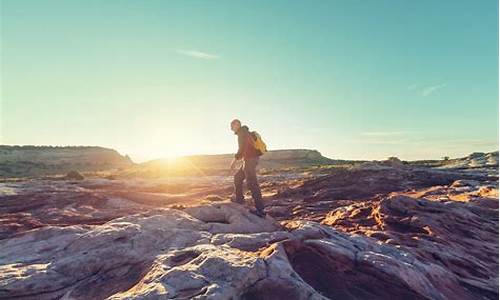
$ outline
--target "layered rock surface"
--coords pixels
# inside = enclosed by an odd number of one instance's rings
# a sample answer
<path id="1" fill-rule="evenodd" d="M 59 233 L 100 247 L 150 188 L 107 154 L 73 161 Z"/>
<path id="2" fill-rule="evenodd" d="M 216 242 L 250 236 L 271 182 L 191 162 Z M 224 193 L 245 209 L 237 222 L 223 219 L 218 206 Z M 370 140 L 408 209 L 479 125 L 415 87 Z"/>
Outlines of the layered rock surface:
<path id="1" fill-rule="evenodd" d="M 345 219 L 353 219 L 364 211 L 352 213 L 352 208 L 336 212 L 326 218 L 323 225 L 306 221 L 290 221 L 283 228 L 270 218 L 262 219 L 235 204 L 215 204 L 182 210 L 160 209 L 116 219 L 101 225 L 93 225 L 60 227 L 50 226 L 26 232 L 1 241 L 0 299 L 189 299 L 385 299 L 389 297 L 403 299 L 492 299 L 497 296 L 497 282 L 498 220 L 493 209 L 478 208 L 465 203 L 442 203 L 399 196 L 383 200 L 375 209 L 385 213 L 380 224 L 370 218 L 356 221 L 365 224 L 371 222 L 377 224 L 364 231 L 358 226 L 356 234 L 346 234 L 330 226 L 350 228 Z M 462 224 L 450 224 L 450 220 L 462 219 Z M 410 212 L 415 216 L 407 220 L 403 217 Z M 448 219 L 443 218 L 443 211 L 450 211 Z"/>
<path id="2" fill-rule="evenodd" d="M 39 180 L 0 184 L 0 299 L 440 299 L 498 299 L 498 177 L 485 175 L 431 170 L 398 165 L 368 164 L 350 169 L 334 170 L 330 175 L 262 177 L 262 183 L 269 217 L 260 218 L 248 212 L 247 208 L 227 201 L 231 191 L 231 179 L 191 179 L 186 183 L 178 182 L 90 180 L 66 181 Z"/>
<path id="3" fill-rule="evenodd" d="M 471 180 L 495 186 L 498 180 L 498 175 L 492 176 L 485 173 L 474 173 L 438 170 L 428 168 L 412 167 L 389 162 L 378 163 L 372 162 L 349 168 L 334 168 L 328 174 L 299 182 L 294 187 L 286 186 L 276 188 L 277 192 L 270 200 L 268 206 L 269 213 L 279 219 L 298 218 L 319 221 L 324 217 L 326 212 L 339 207 L 349 205 L 358 201 L 370 199 L 377 199 L 392 192 L 397 192 L 401 193 L 413 190 L 452 184 L 455 180 Z"/>
<path id="4" fill-rule="evenodd" d="M 459 286 L 464 290 L 468 290 L 478 298 L 484 297 L 488 299 L 497 298 L 498 292 L 498 209 L 485 208 L 469 203 L 450 201 L 435 201 L 424 199 L 417 199 L 402 195 L 396 195 L 377 201 L 365 202 L 340 208 L 332 212 L 323 220 L 322 224 L 330 225 L 341 231 L 369 236 L 389 245 L 393 245 L 411 254 L 420 261 L 428 262 L 445 269 L 456 276 L 446 275 L 447 278 L 455 277 L 457 281 L 455 291 Z M 457 299 L 448 295 L 447 299 Z"/>

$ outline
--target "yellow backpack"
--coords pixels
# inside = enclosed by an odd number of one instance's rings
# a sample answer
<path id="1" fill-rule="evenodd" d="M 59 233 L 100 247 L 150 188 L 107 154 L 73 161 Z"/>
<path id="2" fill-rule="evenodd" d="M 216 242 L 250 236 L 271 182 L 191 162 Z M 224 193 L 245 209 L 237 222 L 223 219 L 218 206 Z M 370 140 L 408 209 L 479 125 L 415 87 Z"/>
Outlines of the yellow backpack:
<path id="1" fill-rule="evenodd" d="M 256 131 L 252 131 L 251 134 L 254 141 L 254 146 L 257 151 L 258 149 L 259 155 L 259 156 L 265 154 L 263 153 L 267 152 L 267 147 L 265 143 L 262 139 L 260 135 Z"/>

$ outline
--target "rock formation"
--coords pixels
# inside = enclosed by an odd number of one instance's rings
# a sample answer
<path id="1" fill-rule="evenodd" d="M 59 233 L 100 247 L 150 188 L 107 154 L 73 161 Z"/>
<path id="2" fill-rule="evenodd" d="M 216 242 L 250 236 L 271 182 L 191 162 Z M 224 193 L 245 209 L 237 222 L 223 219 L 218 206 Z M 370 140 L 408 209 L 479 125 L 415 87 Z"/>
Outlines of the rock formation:
<path id="1" fill-rule="evenodd" d="M 387 162 L 362 164 L 348 168 L 332 168 L 325 172 L 284 173 L 262 176 L 261 181 L 268 217 L 262 218 L 248 212 L 248 208 L 228 201 L 231 193 L 231 179 L 224 177 L 199 177 L 138 180 L 114 180 L 87 178 L 80 180 L 27 180 L 0 182 L 0 299 L 290 299 L 470 299 L 475 300 L 498 299 L 498 173 L 455 169 L 451 170 L 417 167 L 394 160 Z"/>
<path id="2" fill-rule="evenodd" d="M 496 209 L 485 208 L 469 203 L 450 201 L 434 201 L 423 198 L 419 199 L 401 195 L 396 195 L 377 201 L 365 202 L 337 209 L 331 212 L 322 223 L 332 226 L 338 230 L 372 237 L 386 244 L 394 245 L 408 253 L 412 254 L 419 261 L 441 267 L 451 274 L 446 275 L 447 280 L 455 278 L 453 291 L 461 291 L 459 295 L 446 295 L 445 299 L 471 299 L 484 297 L 488 299 L 492 299 L 498 296 L 498 281 L 493 282 L 491 278 L 498 278 L 498 199 L 496 203 Z M 443 286 L 450 288 L 450 284 L 443 282 Z M 477 296 L 472 295 L 465 297 L 466 291 Z"/>
<path id="3" fill-rule="evenodd" d="M 60 174 L 65 174 L 73 170 L 86 171 L 98 171 L 131 167 L 133 163 L 128 156 L 122 156 L 116 150 L 99 147 L 63 147 L 41 146 L 10 146 L 0 145 L 0 177 L 27 177 Z"/>
<path id="4" fill-rule="evenodd" d="M 282 227 L 270 218 L 261 219 L 235 203 L 214 204 L 182 210 L 170 209 L 157 209 L 116 219 L 99 225 L 48 226 L 28 231 L 0 241 L 1 256 L 0 261 L 0 299 L 286 299 L 493 299 L 498 296 L 498 260 L 498 219 L 494 210 L 475 207 L 461 202 L 445 203 L 420 200 L 406 196 L 389 197 L 367 208 L 351 207 L 334 212 L 321 224 L 305 221 L 289 221 Z M 362 224 L 354 234 L 348 234 L 352 224 Z M 444 219 L 443 212 L 451 212 Z"/>
<path id="5" fill-rule="evenodd" d="M 157 177 L 177 175 L 185 176 L 190 175 L 216 175 L 227 174 L 227 169 L 235 154 L 222 154 L 220 155 L 200 155 L 181 157 L 174 160 L 155 160 L 143 163 L 121 174 L 123 176 L 132 177 Z M 300 168 L 324 165 L 330 165 L 345 162 L 330 159 L 323 156 L 317 150 L 295 149 L 287 150 L 275 150 L 267 152 L 261 157 L 259 164 L 259 168 L 263 170 L 291 168 Z"/>
<path id="6" fill-rule="evenodd" d="M 292 188 L 277 189 L 276 195 L 271 198 L 268 208 L 273 216 L 280 219 L 295 218 L 299 217 L 314 220 L 324 217 L 325 212 L 340 206 L 345 206 L 360 200 L 370 199 L 393 192 L 401 192 L 435 186 L 448 185 L 459 179 L 468 180 L 474 179 L 483 182 L 490 182 L 490 185 L 497 181 L 498 177 L 481 174 L 439 170 L 406 166 L 398 164 L 389 167 L 385 162 L 371 162 L 348 168 L 334 168 L 327 174 L 301 182 Z"/>
<path id="7" fill-rule="evenodd" d="M 499 153 L 497 150 L 496 152 L 484 153 L 480 152 L 476 152 L 469 155 L 467 157 L 454 159 L 449 160 L 443 163 L 442 168 L 467 169 L 481 168 L 485 168 L 489 167 L 496 168 L 499 163 Z"/>

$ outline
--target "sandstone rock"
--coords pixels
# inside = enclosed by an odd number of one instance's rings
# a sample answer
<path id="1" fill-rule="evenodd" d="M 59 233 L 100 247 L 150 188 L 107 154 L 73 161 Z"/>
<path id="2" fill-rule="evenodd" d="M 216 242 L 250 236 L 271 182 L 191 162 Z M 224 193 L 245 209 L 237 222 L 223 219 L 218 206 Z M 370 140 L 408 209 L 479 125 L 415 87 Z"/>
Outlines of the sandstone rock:
<path id="1" fill-rule="evenodd" d="M 222 253 L 243 253 L 239 248 L 257 249 L 269 242 L 286 238 L 286 232 L 275 233 L 280 227 L 271 220 L 259 218 L 237 204 L 228 203 L 223 204 L 189 208 L 184 211 L 169 209 L 157 209 L 146 213 L 118 218 L 101 225 L 88 227 L 70 226 L 61 228 L 49 227 L 27 232 L 17 237 L 0 241 L 2 252 L 0 272 L 0 297 L 29 297 L 34 294 L 44 299 L 64 296 L 70 299 L 104 298 L 115 293 L 120 289 L 127 287 L 143 276 L 161 254 L 178 249 L 185 249 L 192 246 L 209 244 L 213 236 L 213 243 L 222 246 L 205 246 L 204 250 L 195 250 L 212 256 L 213 263 L 203 260 L 215 273 L 223 264 L 228 263 L 227 276 L 234 276 L 236 271 L 230 265 L 243 258 L 238 256 L 233 263 L 218 257 Z M 215 298 L 233 294 L 220 281 L 219 286 L 207 287 L 208 294 Z M 269 232 L 268 236 L 262 235 L 238 236 L 237 233 L 260 233 Z M 229 236 L 213 235 L 221 232 L 232 232 Z M 89 291 L 90 286 L 100 288 Z M 172 280 L 182 280 L 175 275 Z M 244 269 L 241 274 L 250 275 Z M 243 283 L 250 282 L 246 279 L 241 279 Z M 232 283 L 228 278 L 226 284 Z M 233 245 L 233 248 L 223 244 Z M 174 297 L 179 292 L 173 292 Z M 223 224 L 212 223 L 219 221 Z M 251 260 L 255 262 L 255 255 Z"/>
<path id="2" fill-rule="evenodd" d="M 451 187 L 476 187 L 480 185 L 480 182 L 476 180 L 455 180 L 451 185 Z"/>
<path id="3" fill-rule="evenodd" d="M 177 299 L 181 298 L 198 299 L 381 299 L 492 299 L 495 295 L 495 269 L 487 267 L 488 262 L 495 264 L 494 258 L 489 257 L 498 248 L 488 230 L 495 230 L 492 224 L 482 232 L 481 226 L 489 217 L 494 224 L 494 217 L 480 208 L 464 208 L 462 203 L 429 203 L 407 197 L 393 198 L 383 200 L 378 212 L 385 224 L 398 233 L 390 234 L 400 245 L 379 244 L 377 239 L 339 232 L 328 225 L 302 221 L 289 222 L 285 231 L 266 219 L 256 218 L 238 205 L 230 203 L 188 208 L 183 211 L 172 209 L 159 209 L 115 219 L 101 225 L 40 228 L 0 241 L 2 252 L 0 259 L 0 298 L 35 299 Z M 444 225 L 443 234 L 436 232 L 432 239 L 419 241 L 417 246 L 402 242 L 402 231 L 419 233 L 435 230 L 433 225 L 444 221 L 439 211 L 446 209 L 452 211 L 451 217 L 469 220 L 483 241 L 489 241 L 468 257 L 464 253 L 443 251 L 447 244 L 434 244 L 452 229 Z M 470 267 L 465 262 L 456 263 L 457 254 L 472 260 Z M 405 227 L 396 226 L 391 220 L 397 217 Z M 223 221 L 224 227 L 213 227 L 213 221 Z M 417 218 L 406 221 L 405 216 L 415 214 Z M 441 256 L 440 260 L 432 259 L 433 253 Z M 407 230 L 423 226 L 421 230 Z M 458 244 L 454 251 L 462 251 Z M 433 250 L 427 254 L 425 249 Z M 240 222 L 233 218 L 245 220 Z"/>
<path id="4" fill-rule="evenodd" d="M 206 244 L 186 248 L 182 250 L 176 250 L 160 256 L 156 259 L 149 271 L 141 280 L 128 290 L 114 295 L 107 299 L 156 299 L 160 297 L 164 299 L 234 299 L 250 286 L 266 276 L 266 267 L 263 261 L 256 256 L 227 246 L 215 246 Z"/>
<path id="5" fill-rule="evenodd" d="M 271 216 L 280 220 L 295 219 L 320 220 L 330 211 L 338 207 L 349 205 L 357 201 L 369 199 L 378 199 L 381 195 L 385 195 L 393 192 L 402 193 L 413 190 L 420 190 L 424 188 L 429 188 L 428 193 L 434 192 L 440 196 L 448 196 L 443 191 L 449 185 L 458 180 L 471 184 L 476 181 L 483 183 L 491 179 L 486 175 L 462 173 L 461 172 L 437 170 L 426 168 L 406 166 L 400 167 L 395 167 L 388 165 L 381 165 L 377 163 L 377 168 L 368 168 L 361 166 L 349 168 L 339 168 L 332 170 L 330 174 L 304 181 L 293 188 L 286 189 L 286 193 L 278 193 L 270 198 L 272 199 L 268 212 Z M 463 191 L 473 191 L 473 187 L 465 187 Z M 290 212 L 291 216 L 284 212 Z"/>
<path id="6" fill-rule="evenodd" d="M 247 233 L 268 232 L 277 231 L 280 227 L 278 223 L 269 217 L 263 218 L 257 216 L 253 214 L 249 213 L 248 209 L 241 205 L 234 203 L 224 203 L 220 204 L 212 204 L 210 205 L 187 208 L 184 211 L 192 216 L 205 222 L 209 225 L 206 230 L 212 233 L 222 233 L 226 232 L 237 233 Z"/>
<path id="7" fill-rule="evenodd" d="M 268 193 L 265 199 L 268 214 L 280 215 L 281 224 L 270 217 L 261 218 L 249 213 L 248 208 L 237 204 L 220 201 L 200 206 L 207 195 L 218 195 L 225 200 L 231 180 L 213 182 L 194 179 L 178 186 L 172 181 L 85 180 L 76 182 L 56 181 L 33 181 L 0 184 L 0 299 L 305 299 L 498 299 L 498 189 L 493 178 L 478 175 L 409 167 L 405 166 L 371 170 L 354 168 L 339 170 L 310 179 L 283 176 L 282 182 L 294 182 L 284 198 L 274 192 L 282 188 L 282 184 L 263 178 Z"/>
<path id="8" fill-rule="evenodd" d="M 472 299 L 484 297 L 492 299 L 498 296 L 498 282 L 493 278 L 498 278 L 498 210 L 490 209 L 477 206 L 471 203 L 462 203 L 453 201 L 441 202 L 396 195 L 385 199 L 379 202 L 366 202 L 339 209 L 330 213 L 323 222 L 339 230 L 372 236 L 384 242 L 399 246 L 423 263 L 432 264 L 454 275 L 445 275 L 449 279 L 454 277 L 452 285 L 457 286 L 452 290 L 461 291 L 453 296 L 454 299 Z M 443 287 L 450 284 L 442 282 Z M 382 233 L 377 236 L 374 232 Z M 432 275 L 434 279 L 438 275 Z"/>

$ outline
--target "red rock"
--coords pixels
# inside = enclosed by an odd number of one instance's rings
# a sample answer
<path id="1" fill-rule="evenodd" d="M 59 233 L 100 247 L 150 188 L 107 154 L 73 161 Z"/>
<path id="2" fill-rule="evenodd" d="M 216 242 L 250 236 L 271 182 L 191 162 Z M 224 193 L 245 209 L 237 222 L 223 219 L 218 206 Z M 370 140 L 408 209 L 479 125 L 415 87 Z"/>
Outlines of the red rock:
<path id="1" fill-rule="evenodd" d="M 384 199 L 378 202 L 365 202 L 357 204 L 334 211 L 327 215 L 322 224 L 330 225 L 339 230 L 366 235 L 387 243 L 401 246 L 408 252 L 416 256 L 421 262 L 435 264 L 447 269 L 456 275 L 461 287 L 477 295 L 477 300 L 483 296 L 491 300 L 498 296 L 498 258 L 498 210 L 480 207 L 474 204 L 450 201 L 446 202 L 441 202 L 396 195 Z M 360 210 L 369 211 L 369 216 L 357 214 Z M 366 226 L 356 226 L 363 223 Z"/>

